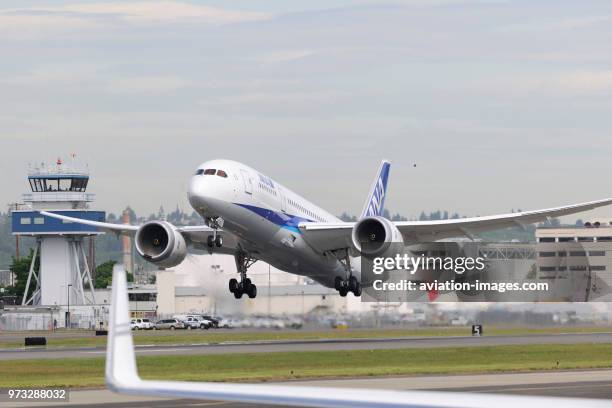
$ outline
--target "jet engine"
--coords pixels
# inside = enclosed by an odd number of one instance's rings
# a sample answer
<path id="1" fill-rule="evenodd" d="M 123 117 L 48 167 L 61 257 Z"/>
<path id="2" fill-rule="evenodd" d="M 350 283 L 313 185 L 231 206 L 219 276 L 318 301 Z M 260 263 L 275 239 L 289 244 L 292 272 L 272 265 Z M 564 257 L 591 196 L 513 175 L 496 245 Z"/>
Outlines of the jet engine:
<path id="1" fill-rule="evenodd" d="M 370 258 L 389 256 L 394 256 L 399 253 L 403 253 L 404 245 L 402 234 L 392 222 L 385 218 L 380 216 L 370 216 L 362 219 L 355 224 L 352 231 L 352 242 L 356 250 L 363 256 Z"/>
<path id="2" fill-rule="evenodd" d="M 145 260 L 163 268 L 173 267 L 181 263 L 185 258 L 187 254 L 187 246 L 184 237 L 177 231 L 176 227 L 169 223 L 164 221 L 151 221 L 141 226 L 136 233 L 135 240 L 135 246 L 137 251 Z"/>

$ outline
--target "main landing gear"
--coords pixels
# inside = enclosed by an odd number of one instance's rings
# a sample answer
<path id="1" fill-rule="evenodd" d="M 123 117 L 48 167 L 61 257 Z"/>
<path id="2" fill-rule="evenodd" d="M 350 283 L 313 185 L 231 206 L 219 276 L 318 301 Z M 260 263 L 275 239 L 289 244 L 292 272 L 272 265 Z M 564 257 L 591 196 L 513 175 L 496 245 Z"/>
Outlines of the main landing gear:
<path id="1" fill-rule="evenodd" d="M 334 285 L 335 289 L 339 292 L 340 296 L 345 297 L 347 296 L 348 292 L 352 292 L 356 298 L 357 297 L 361 296 L 362 290 L 361 285 L 357 278 L 352 275 L 352 269 L 350 263 L 350 259 L 348 251 L 343 258 L 337 258 L 345 267 L 347 278 L 345 279 L 339 276 L 335 277 Z"/>
<path id="2" fill-rule="evenodd" d="M 240 281 L 234 278 L 230 279 L 229 284 L 229 289 L 236 299 L 241 299 L 244 293 L 251 299 L 257 297 L 257 288 L 246 275 L 248 268 L 258 260 L 250 257 L 245 252 L 238 252 L 235 256 L 236 265 L 241 277 L 240 276 Z"/>
<path id="3" fill-rule="evenodd" d="M 357 297 L 361 296 L 362 290 L 361 285 L 355 276 L 351 276 L 347 279 L 343 279 L 339 276 L 336 276 L 334 284 L 335 288 L 339 292 L 340 296 L 345 297 L 347 296 L 348 292 L 351 292 Z"/>

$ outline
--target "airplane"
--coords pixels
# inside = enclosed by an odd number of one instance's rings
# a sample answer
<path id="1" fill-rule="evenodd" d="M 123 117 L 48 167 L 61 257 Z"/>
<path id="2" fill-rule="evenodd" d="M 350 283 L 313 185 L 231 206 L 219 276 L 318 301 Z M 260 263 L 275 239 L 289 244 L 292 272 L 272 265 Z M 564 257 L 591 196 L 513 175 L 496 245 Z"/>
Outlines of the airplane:
<path id="1" fill-rule="evenodd" d="M 362 282 L 359 257 L 393 256 L 401 246 L 456 237 L 474 239 L 477 233 L 515 226 L 524 227 L 530 224 L 611 204 L 612 198 L 547 209 L 488 216 L 454 219 L 422 221 L 391 221 L 383 216 L 391 163 L 383 159 L 372 183 L 359 220 L 355 222 L 345 222 L 262 173 L 244 164 L 232 160 L 216 159 L 199 165 L 189 183 L 188 198 L 192 207 L 206 222 L 201 226 L 175 226 L 164 220 L 152 220 L 140 226 L 91 221 L 40 210 L 40 214 L 45 216 L 96 227 L 100 229 L 134 237 L 136 251 L 146 260 L 162 268 L 170 268 L 182 263 L 188 252 L 188 247 L 234 256 L 240 279 L 229 279 L 229 290 L 237 300 L 246 294 L 250 298 L 256 298 L 257 288 L 248 277 L 248 268 L 255 262 L 260 260 L 289 273 L 306 276 L 327 287 L 335 288 L 343 298 L 350 292 L 358 297 L 369 282 Z"/>

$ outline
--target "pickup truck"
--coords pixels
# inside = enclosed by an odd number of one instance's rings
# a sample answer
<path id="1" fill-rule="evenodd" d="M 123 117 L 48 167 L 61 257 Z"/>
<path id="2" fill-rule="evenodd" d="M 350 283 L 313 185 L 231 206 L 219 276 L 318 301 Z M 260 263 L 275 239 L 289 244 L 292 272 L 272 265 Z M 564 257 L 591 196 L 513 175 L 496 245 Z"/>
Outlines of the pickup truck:
<path id="1" fill-rule="evenodd" d="M 211 326 L 211 322 L 207 320 L 203 319 L 198 319 L 197 317 L 189 316 L 187 318 L 183 320 L 186 329 L 190 330 L 191 329 L 204 329 L 208 330 Z"/>

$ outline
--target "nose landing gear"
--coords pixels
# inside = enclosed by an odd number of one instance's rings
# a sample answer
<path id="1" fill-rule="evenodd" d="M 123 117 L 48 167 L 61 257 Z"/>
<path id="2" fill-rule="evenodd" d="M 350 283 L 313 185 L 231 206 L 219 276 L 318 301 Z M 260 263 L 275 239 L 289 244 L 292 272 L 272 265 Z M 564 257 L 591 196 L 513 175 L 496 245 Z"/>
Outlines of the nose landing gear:
<path id="1" fill-rule="evenodd" d="M 215 234 L 207 236 L 207 244 L 209 248 L 217 247 L 219 248 L 223 246 L 223 238 L 221 235 L 217 235 L 215 230 Z"/>
<path id="2" fill-rule="evenodd" d="M 216 247 L 219 248 L 223 246 L 223 237 L 218 234 L 218 230 L 223 226 L 223 219 L 219 217 L 215 218 L 207 218 L 206 223 L 209 227 L 213 228 L 213 234 L 207 237 L 207 246 L 212 254 L 212 248 Z"/>

